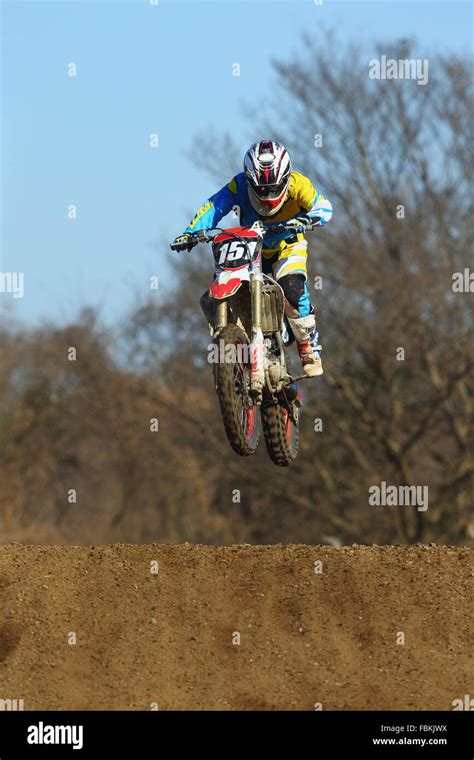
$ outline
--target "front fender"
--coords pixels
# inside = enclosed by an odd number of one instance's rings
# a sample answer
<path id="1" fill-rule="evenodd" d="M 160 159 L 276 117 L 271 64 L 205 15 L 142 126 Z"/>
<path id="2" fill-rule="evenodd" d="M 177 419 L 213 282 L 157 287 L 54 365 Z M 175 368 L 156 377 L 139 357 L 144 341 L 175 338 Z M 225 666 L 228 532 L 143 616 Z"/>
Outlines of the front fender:
<path id="1" fill-rule="evenodd" d="M 209 293 L 211 297 L 217 300 L 221 300 L 229 297 L 236 293 L 244 280 L 248 279 L 248 277 L 237 276 L 235 272 L 224 271 L 218 273 L 215 280 L 211 284 L 209 287 Z"/>

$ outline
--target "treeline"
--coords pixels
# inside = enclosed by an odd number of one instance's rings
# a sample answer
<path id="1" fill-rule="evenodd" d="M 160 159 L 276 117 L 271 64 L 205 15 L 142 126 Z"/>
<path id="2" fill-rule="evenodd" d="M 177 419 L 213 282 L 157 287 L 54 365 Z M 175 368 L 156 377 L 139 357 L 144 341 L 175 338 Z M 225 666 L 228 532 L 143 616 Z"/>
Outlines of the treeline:
<path id="1" fill-rule="evenodd" d="M 265 131 L 289 145 L 297 168 L 312 177 L 334 203 L 334 222 L 311 239 L 310 278 L 321 277 L 322 288 L 314 291 L 324 349 L 325 375 L 304 389 L 301 453 L 292 467 L 282 470 L 269 463 L 263 446 L 251 459 L 238 458 L 226 444 L 206 359 L 209 337 L 198 301 L 213 272 L 205 251 L 177 259 L 177 288 L 137 307 L 113 333 L 105 331 L 89 309 L 73 325 L 26 330 L 5 327 L 0 333 L 0 527 L 2 540 L 86 542 L 126 541 L 391 543 L 417 540 L 468 544 L 474 540 L 472 415 L 474 374 L 472 293 L 453 290 L 453 275 L 469 267 L 473 240 L 472 76 L 469 60 L 430 59 L 430 82 L 422 88 L 415 81 L 369 80 L 366 63 L 355 50 L 333 47 L 329 62 L 322 47 L 307 40 L 303 58 L 277 64 L 278 130 L 269 118 Z M 380 484 L 428 486 L 429 509 L 369 505 L 369 488 Z M 221 141 L 213 135 L 198 140 L 202 155 L 214 156 L 212 190 L 240 170 L 227 156 L 244 151 L 228 136 Z M 394 58 L 414 56 L 413 50 L 397 45 L 380 50 Z M 323 137 L 315 148 L 314 133 Z"/>

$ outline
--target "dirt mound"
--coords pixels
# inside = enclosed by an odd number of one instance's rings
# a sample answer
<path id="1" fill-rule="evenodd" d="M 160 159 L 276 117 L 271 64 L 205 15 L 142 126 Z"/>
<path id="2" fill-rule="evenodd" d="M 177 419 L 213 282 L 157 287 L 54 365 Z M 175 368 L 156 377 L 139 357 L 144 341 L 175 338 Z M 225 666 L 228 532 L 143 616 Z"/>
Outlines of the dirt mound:
<path id="1" fill-rule="evenodd" d="M 186 545 L 166 545 L 81 547 L 4 545 L 0 547 L 0 699 L 24 699 L 24 709 L 152 709 L 155 704 L 161 709 L 314 709 L 317 702 L 325 709 L 452 709 L 452 700 L 474 694 L 473 631 L 473 553 L 471 549 L 432 546 L 335 548 L 293 545 L 215 547 Z"/>

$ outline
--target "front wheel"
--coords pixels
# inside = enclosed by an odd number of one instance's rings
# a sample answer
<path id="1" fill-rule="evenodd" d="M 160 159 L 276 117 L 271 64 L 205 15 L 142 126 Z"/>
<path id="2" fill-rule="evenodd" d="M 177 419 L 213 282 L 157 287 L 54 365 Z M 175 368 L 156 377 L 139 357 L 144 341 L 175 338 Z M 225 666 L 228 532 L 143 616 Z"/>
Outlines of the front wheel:
<path id="1" fill-rule="evenodd" d="M 278 405 L 270 405 L 261 407 L 261 415 L 262 425 L 267 451 L 272 461 L 279 466 L 287 466 L 294 461 L 298 453 L 299 437 L 299 431 L 298 420 L 295 424 L 291 419 L 287 409 Z"/>
<path id="2" fill-rule="evenodd" d="M 229 443 L 236 453 L 242 456 L 248 456 L 254 453 L 257 447 L 259 439 L 258 409 L 254 404 L 250 394 L 250 357 L 249 342 L 243 330 L 235 324 L 227 324 L 220 332 L 215 341 L 218 348 L 218 361 L 215 365 L 215 372 L 216 389 L 225 430 Z"/>

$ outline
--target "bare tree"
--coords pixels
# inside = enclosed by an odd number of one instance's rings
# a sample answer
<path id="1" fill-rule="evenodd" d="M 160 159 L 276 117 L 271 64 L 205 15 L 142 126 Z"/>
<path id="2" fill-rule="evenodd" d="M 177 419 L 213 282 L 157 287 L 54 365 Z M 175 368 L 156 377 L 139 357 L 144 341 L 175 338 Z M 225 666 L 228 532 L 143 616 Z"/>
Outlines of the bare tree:
<path id="1" fill-rule="evenodd" d="M 298 168 L 317 180 L 335 206 L 335 222 L 312 243 L 313 273 L 323 276 L 320 324 L 326 352 L 325 387 L 311 394 L 313 409 L 324 417 L 324 432 L 317 443 L 313 435 L 314 467 L 302 474 L 300 483 L 312 482 L 307 501 L 311 509 L 311 493 L 323 489 L 337 519 L 367 519 L 367 488 L 381 479 L 394 484 L 427 484 L 431 491 L 429 512 L 397 510 L 399 539 L 419 540 L 426 536 L 455 541 L 466 539 L 472 517 L 472 326 L 472 295 L 452 293 L 453 274 L 468 267 L 473 238 L 473 198 L 469 180 L 473 170 L 472 115 L 472 69 L 468 60 L 430 56 L 430 80 L 424 87 L 413 80 L 370 80 L 368 62 L 357 48 L 305 38 L 301 58 L 275 62 L 277 81 L 275 99 L 262 123 L 261 132 L 288 144 Z M 379 47 L 378 54 L 399 60 L 416 56 L 409 42 Z M 199 155 L 210 155 L 210 142 L 198 137 Z"/>

